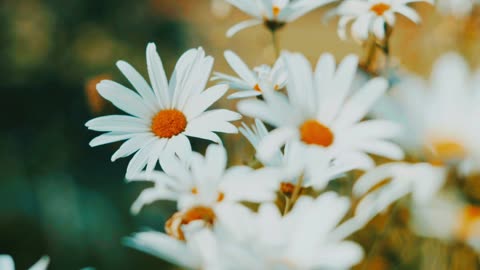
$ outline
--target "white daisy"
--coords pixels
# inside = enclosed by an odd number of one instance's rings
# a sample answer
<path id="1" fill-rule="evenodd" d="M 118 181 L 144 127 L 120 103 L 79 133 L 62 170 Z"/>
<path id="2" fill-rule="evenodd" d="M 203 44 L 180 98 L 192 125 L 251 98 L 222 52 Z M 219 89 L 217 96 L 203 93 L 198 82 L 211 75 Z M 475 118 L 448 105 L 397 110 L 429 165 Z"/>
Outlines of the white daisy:
<path id="1" fill-rule="evenodd" d="M 15 270 L 15 265 L 13 260 L 11 256 L 7 255 L 0 255 L 0 269 L 3 270 Z M 46 270 L 48 266 L 49 262 L 49 257 L 47 256 L 43 256 L 39 261 L 29 268 L 29 270 Z"/>
<path id="2" fill-rule="evenodd" d="M 267 167 L 278 169 L 282 177 L 278 177 L 280 189 L 285 193 L 282 189 L 291 190 L 298 183 L 300 176 L 302 179 L 302 187 L 313 187 L 316 189 L 323 189 L 330 181 L 339 177 L 347 172 L 357 168 L 370 168 L 372 165 L 370 160 L 355 159 L 357 160 L 343 159 L 350 156 L 347 156 L 336 159 L 327 151 L 319 147 L 308 147 L 298 142 L 294 141 L 286 144 L 283 154 L 279 148 L 270 160 L 265 160 L 258 157 L 259 161 Z M 256 150 L 263 139 L 268 135 L 268 131 L 261 120 L 255 119 L 255 124 L 250 129 L 244 122 L 239 129 Z"/>
<path id="3" fill-rule="evenodd" d="M 340 17 L 338 28 L 338 33 L 341 39 L 346 39 L 346 30 L 347 26 L 350 22 L 354 21 L 351 28 L 352 37 L 357 41 L 362 42 L 368 39 L 370 33 L 374 34 L 378 40 L 383 40 L 386 35 L 386 25 L 393 27 L 396 19 L 395 13 L 398 13 L 406 17 L 415 23 L 419 23 L 421 19 L 415 10 L 409 7 L 407 4 L 415 2 L 422 2 L 433 3 L 433 0 L 344 0 L 337 9 L 336 12 Z"/>
<path id="4" fill-rule="evenodd" d="M 217 267 L 219 260 L 216 244 L 216 240 L 211 231 L 205 229 L 198 231 L 186 233 L 186 241 L 182 241 L 171 237 L 163 233 L 151 231 L 137 233 L 125 240 L 126 245 L 160 258 L 177 265 L 189 269 L 213 269 L 222 270 Z"/>
<path id="5" fill-rule="evenodd" d="M 349 201 L 332 192 L 327 192 L 315 199 L 301 196 L 291 211 L 283 217 L 275 205 L 271 204 L 262 204 L 257 213 L 239 205 L 225 205 L 218 210 L 218 224 L 216 230 L 218 249 L 220 251 L 222 262 L 222 269 L 238 270 L 245 269 L 348 269 L 361 261 L 363 254 L 362 248 L 358 244 L 335 237 L 335 231 L 337 226 L 349 209 Z"/>
<path id="6" fill-rule="evenodd" d="M 369 153 L 393 159 L 403 159 L 403 152 L 397 145 L 387 141 L 399 133 L 400 129 L 398 125 L 392 122 L 383 120 L 375 120 L 361 121 L 366 115 L 372 106 L 384 93 L 389 85 L 384 78 L 376 78 L 371 80 L 363 87 L 350 96 L 351 85 L 355 75 L 358 61 L 357 56 L 348 56 L 335 71 L 335 58 L 329 54 L 324 54 L 318 62 L 316 72 L 312 72 L 310 65 L 303 55 L 286 53 L 283 56 L 288 71 L 287 96 L 279 93 L 270 91 L 264 91 L 264 100 L 244 100 L 239 102 L 238 108 L 243 114 L 258 118 L 276 127 L 259 143 L 257 155 L 262 159 L 268 160 L 287 142 L 296 140 L 313 147 L 322 147 L 328 150 L 333 156 L 355 161 L 359 164 L 368 164 L 373 165 L 373 160 L 366 154 Z"/>
<path id="7" fill-rule="evenodd" d="M 253 17 L 253 19 L 236 24 L 227 31 L 227 37 L 231 37 L 240 31 L 246 28 L 258 25 L 263 24 L 272 31 L 274 31 L 282 27 L 287 23 L 293 21 L 316 8 L 327 4 L 333 2 L 333 0 L 295 0 L 297 1 L 289 0 L 224 0 L 226 1 L 249 15 Z"/>
<path id="8" fill-rule="evenodd" d="M 480 209 L 478 206 L 470 205 L 464 202 L 459 198 L 450 194 L 442 194 L 427 204 L 421 205 L 412 209 L 412 227 L 415 232 L 421 236 L 441 239 L 449 241 L 462 241 L 473 247 L 478 252 L 480 252 Z"/>
<path id="9" fill-rule="evenodd" d="M 264 85 L 270 89 L 276 90 L 281 89 L 286 85 L 287 75 L 282 60 L 278 59 L 273 66 L 263 65 L 256 67 L 252 70 L 232 51 L 225 51 L 224 56 L 230 66 L 237 74 L 241 78 L 234 77 L 226 74 L 215 72 L 211 80 L 219 80 L 223 83 L 227 83 L 233 89 L 240 91 L 229 96 L 229 99 L 252 97 L 261 95 L 262 91 L 260 86 L 264 86 Z"/>
<path id="10" fill-rule="evenodd" d="M 477 0 L 437 0 L 436 5 L 440 11 L 441 12 L 446 15 L 452 15 L 456 17 L 464 17 L 470 15 L 475 5 L 476 5 L 480 2 Z"/>
<path id="11" fill-rule="evenodd" d="M 385 211 L 392 203 L 409 194 L 412 194 L 412 209 L 422 204 L 426 204 L 434 198 L 443 185 L 446 180 L 446 168 L 435 166 L 428 163 L 420 163 L 414 164 L 402 162 L 395 162 L 381 165 L 367 172 L 356 181 L 353 190 L 354 196 L 364 196 L 358 205 L 355 211 L 356 218 L 362 220 L 366 223 L 379 213 Z M 380 184 L 387 179 L 391 179 L 388 182 L 371 191 L 375 186 Z"/>
<path id="12" fill-rule="evenodd" d="M 179 210 L 189 209 L 196 206 L 200 206 L 214 208 L 218 203 L 244 201 L 256 202 L 271 201 L 276 198 L 275 192 L 278 174 L 276 171 L 267 169 L 254 170 L 245 166 L 239 166 L 226 169 L 227 161 L 227 154 L 223 146 L 212 144 L 207 149 L 205 157 L 194 151 L 188 160 L 181 160 L 174 156 L 164 157 L 161 162 L 164 172 L 143 172 L 132 176 L 129 180 L 143 180 L 152 181 L 156 186 L 144 190 L 132 206 L 132 211 L 136 213 L 146 204 L 159 200 L 170 200 L 177 201 Z"/>
<path id="13" fill-rule="evenodd" d="M 480 145 L 478 141 L 480 134 L 480 83 L 480 72 L 472 76 L 467 63 L 457 54 L 446 54 L 434 66 L 430 83 L 415 77 L 402 79 L 403 81 L 392 94 L 391 100 L 395 106 L 389 106 L 390 111 L 386 111 L 385 115 L 396 115 L 398 122 L 404 124 L 409 131 L 409 135 L 403 138 L 402 142 L 410 152 L 426 159 L 448 163 L 460 164 L 465 173 L 479 168 L 478 163 L 480 159 Z"/>
<path id="14" fill-rule="evenodd" d="M 91 147 L 123 140 L 128 140 L 112 155 L 112 161 L 135 153 L 127 168 L 127 175 L 141 170 L 146 166 L 148 171 L 153 171 L 160 157 L 167 153 L 175 152 L 183 157 L 191 152 L 191 146 L 187 136 L 205 139 L 220 143 L 220 138 L 214 132 L 237 133 L 237 128 L 229 122 L 242 118 L 238 113 L 223 109 L 206 111 L 212 104 L 225 94 L 228 89 L 228 85 L 218 85 L 204 90 L 213 64 L 213 58 L 205 55 L 202 48 L 192 49 L 184 53 L 178 61 L 169 83 L 166 77 L 161 60 L 154 44 L 150 43 L 147 47 L 147 57 L 148 71 L 152 88 L 134 68 L 127 63 L 122 61 L 117 62 L 118 67 L 136 90 L 138 94 L 124 86 L 109 80 L 100 82 L 97 86 L 100 95 L 131 115 L 115 115 L 99 117 L 87 122 L 86 126 L 92 130 L 108 132 L 97 137 L 90 142 Z"/>

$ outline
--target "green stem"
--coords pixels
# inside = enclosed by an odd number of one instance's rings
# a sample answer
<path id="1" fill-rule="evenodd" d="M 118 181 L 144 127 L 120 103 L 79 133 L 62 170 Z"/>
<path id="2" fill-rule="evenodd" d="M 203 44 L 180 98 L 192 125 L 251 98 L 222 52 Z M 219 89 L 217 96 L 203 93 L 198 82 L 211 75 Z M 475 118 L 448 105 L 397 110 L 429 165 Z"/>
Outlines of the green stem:
<path id="1" fill-rule="evenodd" d="M 277 32 L 276 30 L 273 30 L 271 31 L 272 35 L 272 41 L 275 53 L 276 58 L 278 59 L 280 56 L 280 47 Z"/>

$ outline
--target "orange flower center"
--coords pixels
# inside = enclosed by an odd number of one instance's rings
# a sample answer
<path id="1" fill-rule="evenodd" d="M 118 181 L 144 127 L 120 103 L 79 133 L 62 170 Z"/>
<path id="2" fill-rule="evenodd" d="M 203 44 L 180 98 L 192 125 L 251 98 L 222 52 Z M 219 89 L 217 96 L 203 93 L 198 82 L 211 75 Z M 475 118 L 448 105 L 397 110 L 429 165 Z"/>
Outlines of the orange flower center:
<path id="1" fill-rule="evenodd" d="M 214 224 L 216 217 L 214 212 L 211 208 L 203 206 L 196 206 L 184 212 L 178 212 L 173 215 L 170 219 L 168 219 L 165 225 L 165 230 L 167 234 L 177 239 L 181 240 L 185 240 L 185 236 L 181 226 L 186 225 L 194 221 L 204 221 L 206 226 L 211 226 Z"/>
<path id="2" fill-rule="evenodd" d="M 167 109 L 159 112 L 153 117 L 151 127 L 151 131 L 157 136 L 161 138 L 170 138 L 174 136 L 179 134 L 185 130 L 187 123 L 187 119 L 183 113 L 175 109 Z"/>
<path id="3" fill-rule="evenodd" d="M 281 8 L 277 6 L 273 6 L 272 11 L 274 16 L 277 17 L 279 14 L 281 10 Z"/>
<path id="4" fill-rule="evenodd" d="M 291 183 L 287 182 L 282 182 L 280 185 L 280 190 L 283 194 L 287 196 L 291 196 L 293 194 L 295 187 L 296 186 Z"/>
<path id="5" fill-rule="evenodd" d="M 387 4 L 383 3 L 379 3 L 374 5 L 373 5 L 370 10 L 377 14 L 378 16 L 382 16 L 385 12 L 391 8 L 391 6 Z"/>
<path id="6" fill-rule="evenodd" d="M 467 151 L 463 145 L 453 140 L 439 140 L 437 141 L 432 143 L 432 149 L 434 153 L 433 153 L 438 159 L 445 160 L 460 159 L 466 156 L 467 155 Z"/>
<path id="7" fill-rule="evenodd" d="M 260 87 L 259 84 L 255 84 L 255 85 L 253 89 L 259 92 L 262 92 Z"/>
<path id="8" fill-rule="evenodd" d="M 313 120 L 308 120 L 304 122 L 300 128 L 301 139 L 304 143 L 308 144 L 312 144 L 319 145 L 324 147 L 328 147 L 333 143 L 334 139 L 334 135 L 328 127 L 322 124 L 317 121 L 312 119 Z"/>

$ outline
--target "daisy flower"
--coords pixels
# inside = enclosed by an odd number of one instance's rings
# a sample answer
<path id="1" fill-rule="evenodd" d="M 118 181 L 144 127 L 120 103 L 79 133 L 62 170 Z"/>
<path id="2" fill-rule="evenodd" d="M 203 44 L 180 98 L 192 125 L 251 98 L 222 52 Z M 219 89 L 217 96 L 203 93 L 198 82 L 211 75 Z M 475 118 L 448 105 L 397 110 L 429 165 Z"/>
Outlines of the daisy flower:
<path id="1" fill-rule="evenodd" d="M 381 165 L 367 172 L 356 181 L 353 188 L 354 195 L 358 197 L 365 195 L 358 205 L 355 211 L 355 217 L 364 220 L 365 224 L 375 216 L 381 212 L 385 211 L 392 203 L 409 194 L 412 195 L 413 208 L 419 205 L 427 203 L 434 198 L 443 185 L 446 180 L 446 168 L 435 166 L 428 163 L 420 163 L 414 164 L 402 162 L 394 162 Z M 391 179 L 388 182 L 375 189 L 373 189 L 387 179 Z"/>
<path id="2" fill-rule="evenodd" d="M 427 204 L 416 207 L 412 209 L 412 229 L 418 234 L 422 236 L 441 239 L 449 241 L 462 241 L 474 248 L 478 253 L 480 250 L 480 207 L 468 204 L 458 197 L 447 194 L 442 194 Z"/>
<path id="3" fill-rule="evenodd" d="M 0 269 L 5 270 L 15 270 L 15 265 L 13 260 L 11 256 L 7 255 L 0 255 Z M 49 262 L 49 257 L 47 256 L 43 256 L 39 261 L 29 268 L 29 270 L 46 270 L 48 266 Z"/>
<path id="4" fill-rule="evenodd" d="M 288 214 L 283 216 L 274 204 L 262 204 L 256 213 L 240 205 L 226 205 L 219 210 L 218 219 L 218 227 L 216 231 L 218 249 L 221 255 L 223 269 L 239 270 L 246 269 L 348 269 L 360 262 L 363 256 L 363 250 L 358 244 L 334 237 L 337 226 L 349 210 L 349 202 L 347 198 L 342 198 L 332 192 L 327 192 L 315 199 L 308 197 L 300 197 L 296 204 Z"/>
<path id="5" fill-rule="evenodd" d="M 212 144 L 207 149 L 205 157 L 193 151 L 188 161 L 182 160 L 173 155 L 162 159 L 162 168 L 164 172 L 155 171 L 139 173 L 129 178 L 132 180 L 142 180 L 152 181 L 156 186 L 144 190 L 132 206 L 132 210 L 135 214 L 146 204 L 159 200 L 170 200 L 177 201 L 179 210 L 188 209 L 197 206 L 214 207 L 218 204 L 226 202 L 247 201 L 256 202 L 271 201 L 275 199 L 276 179 L 277 175 L 275 171 L 266 169 L 254 170 L 243 165 L 226 169 L 227 161 L 227 152 L 223 146 Z"/>
<path id="6" fill-rule="evenodd" d="M 288 71 L 287 96 L 280 93 L 269 91 L 264 92 L 264 100 L 244 100 L 239 102 L 238 109 L 243 114 L 263 120 L 276 128 L 263 138 L 258 147 L 257 156 L 266 160 L 270 158 L 286 143 L 290 141 L 299 141 L 310 147 L 321 147 L 327 150 L 335 157 L 340 157 L 363 164 L 373 165 L 373 160 L 366 154 L 369 153 L 393 159 L 403 159 L 403 152 L 397 145 L 387 141 L 400 133 L 400 127 L 393 122 L 382 120 L 372 120 L 362 121 L 372 106 L 384 93 L 388 86 L 387 80 L 380 78 L 372 79 L 352 95 L 350 95 L 352 82 L 355 76 L 358 60 L 356 56 L 349 56 L 340 63 L 336 71 L 334 56 L 325 53 L 318 62 L 316 70 L 312 72 L 311 67 L 305 57 L 299 54 L 284 53 L 283 57 Z"/>
<path id="7" fill-rule="evenodd" d="M 173 264 L 189 269 L 222 269 L 217 267 L 219 259 L 216 244 L 216 240 L 212 232 L 206 229 L 194 232 L 188 232 L 186 235 L 186 241 L 182 241 L 171 237 L 163 233 L 151 231 L 137 233 L 128 238 L 124 241 L 126 245 L 165 260 Z"/>
<path id="8" fill-rule="evenodd" d="M 260 86 L 264 86 L 264 85 L 270 89 L 278 90 L 283 88 L 286 84 L 287 77 L 285 68 L 281 59 L 278 59 L 273 66 L 263 65 L 256 67 L 252 70 L 242 61 L 238 55 L 231 51 L 225 51 L 224 55 L 229 65 L 237 74 L 241 78 L 234 77 L 223 73 L 215 72 L 211 80 L 219 80 L 223 83 L 227 83 L 233 89 L 238 90 L 238 92 L 233 94 L 228 97 L 230 99 L 252 97 L 261 95 L 262 91 Z"/>
<path id="9" fill-rule="evenodd" d="M 471 74 L 467 63 L 459 55 L 450 53 L 442 57 L 435 63 L 431 77 L 430 82 L 414 77 L 404 78 L 403 82 L 392 93 L 390 100 L 394 106 L 389 106 L 390 111 L 384 111 L 385 115 L 396 115 L 398 119 L 393 119 L 404 125 L 409 131 L 409 136 L 402 137 L 401 141 L 408 151 L 430 161 L 435 162 L 458 164 L 465 173 L 478 169 L 478 160 L 480 160 L 480 147 L 478 140 L 480 133 L 480 124 L 478 120 L 480 116 L 480 73 Z"/>
<path id="10" fill-rule="evenodd" d="M 440 11 L 441 12 L 446 15 L 452 15 L 456 17 L 464 17 L 469 15 L 472 11 L 475 5 L 479 3 L 478 0 L 437 0 L 436 5 Z"/>
<path id="11" fill-rule="evenodd" d="M 224 0 L 244 12 L 253 17 L 252 19 L 236 24 L 227 31 L 227 37 L 231 37 L 240 31 L 246 28 L 262 24 L 272 31 L 274 31 L 282 27 L 287 23 L 293 21 L 316 8 L 327 4 L 333 2 L 333 0 L 295 0 Z"/>
<path id="12" fill-rule="evenodd" d="M 319 147 L 308 147 L 298 142 L 294 141 L 286 144 L 284 151 L 278 149 L 271 159 L 267 160 L 259 158 L 259 161 L 267 167 L 278 169 L 282 177 L 278 177 L 280 190 L 284 193 L 288 193 L 288 190 L 293 190 L 295 185 L 298 183 L 300 176 L 302 179 L 302 187 L 313 187 L 316 189 L 323 189 L 330 181 L 339 177 L 347 172 L 357 168 L 369 168 L 373 166 L 370 159 L 366 160 L 347 160 L 342 157 L 335 159 L 326 151 Z M 239 130 L 247 139 L 257 151 L 260 143 L 268 134 L 268 131 L 263 123 L 259 119 L 255 119 L 255 124 L 250 127 L 243 123 Z"/>
<path id="13" fill-rule="evenodd" d="M 112 81 L 105 80 L 98 84 L 97 88 L 101 96 L 110 101 L 117 107 L 131 115 L 114 115 L 99 117 L 87 122 L 86 126 L 91 130 L 107 132 L 93 139 L 90 143 L 92 147 L 127 139 L 112 156 L 112 161 L 135 153 L 127 168 L 127 175 L 141 170 L 146 166 L 147 171 L 153 171 L 160 157 L 167 153 L 176 153 L 182 156 L 188 155 L 191 151 L 191 145 L 187 136 L 200 138 L 220 143 L 220 138 L 213 132 L 236 133 L 238 129 L 228 121 L 240 120 L 241 116 L 237 113 L 223 109 L 212 110 L 206 111 L 213 103 L 223 96 L 228 89 L 228 85 L 218 85 L 204 90 L 213 64 L 213 58 L 205 55 L 202 48 L 192 49 L 184 53 L 178 61 L 169 83 L 166 77 L 161 60 L 154 44 L 150 43 L 147 47 L 147 61 L 148 71 L 152 88 L 134 68 L 127 63 L 122 61 L 117 62 L 118 67 L 136 90 L 138 94 L 128 88 Z"/>
<path id="14" fill-rule="evenodd" d="M 386 25 L 393 27 L 395 23 L 396 17 L 395 13 L 399 13 L 407 18 L 417 24 L 420 23 L 420 17 L 414 9 L 410 8 L 407 4 L 414 2 L 422 2 L 433 3 L 433 0 L 344 0 L 337 9 L 336 12 L 340 17 L 338 28 L 338 33 L 341 39 L 346 39 L 346 30 L 347 26 L 350 22 L 354 21 L 351 28 L 352 37 L 357 41 L 362 42 L 368 39 L 370 32 L 379 40 L 383 40 L 386 35 Z"/>

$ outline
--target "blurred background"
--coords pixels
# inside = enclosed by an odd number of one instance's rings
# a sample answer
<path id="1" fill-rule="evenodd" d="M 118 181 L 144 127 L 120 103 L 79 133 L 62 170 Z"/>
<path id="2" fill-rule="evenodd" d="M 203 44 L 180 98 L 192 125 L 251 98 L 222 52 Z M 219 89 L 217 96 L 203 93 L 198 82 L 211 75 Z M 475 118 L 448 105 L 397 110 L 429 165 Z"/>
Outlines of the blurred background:
<path id="1" fill-rule="evenodd" d="M 274 62 L 274 53 L 269 33 L 261 27 L 247 29 L 229 40 L 224 35 L 230 26 L 248 17 L 219 0 L 19 0 L 1 0 L 0 7 L 0 104 L 2 110 L 0 132 L 0 254 L 12 254 L 18 269 L 25 269 L 47 253 L 51 258 L 51 269 L 77 269 L 88 266 L 100 269 L 171 269 L 159 259 L 122 246 L 122 238 L 145 227 L 162 230 L 164 222 L 174 212 L 174 204 L 157 203 L 145 208 L 138 216 L 131 216 L 129 207 L 145 184 L 125 184 L 124 175 L 128 159 L 123 159 L 111 164 L 110 157 L 117 145 L 109 145 L 91 149 L 87 143 L 97 134 L 86 129 L 83 123 L 96 116 L 117 112 L 111 104 L 101 99 L 96 92 L 95 85 L 101 79 L 109 78 L 122 83 L 127 83 L 115 66 L 115 62 L 120 59 L 128 61 L 146 75 L 145 50 L 147 42 L 155 42 L 169 75 L 180 53 L 191 47 L 203 46 L 216 59 L 215 70 L 233 74 L 222 57 L 224 49 L 233 49 L 251 66 Z M 428 5 L 419 3 L 416 7 L 421 13 L 425 21 L 419 27 L 401 18 L 392 38 L 392 54 L 402 60 L 400 64 L 412 72 L 422 75 L 428 74 L 432 63 L 441 53 L 455 48 L 468 56 L 473 66 L 480 61 L 478 35 L 473 29 L 479 29 L 477 21 L 442 18 Z M 281 48 L 303 52 L 313 63 L 322 52 L 332 52 L 339 58 L 349 53 L 362 55 L 363 49 L 352 41 L 340 41 L 336 34 L 336 21 L 323 22 L 324 8 L 311 13 L 283 29 L 280 34 Z M 252 151 L 238 134 L 223 138 L 232 151 Z M 368 269 L 383 269 L 388 262 L 383 260 Z M 231 156 L 230 163 L 242 163 L 244 156 Z M 235 107 L 232 102 L 225 100 L 223 106 Z M 196 149 L 204 147 L 200 141 Z"/>

